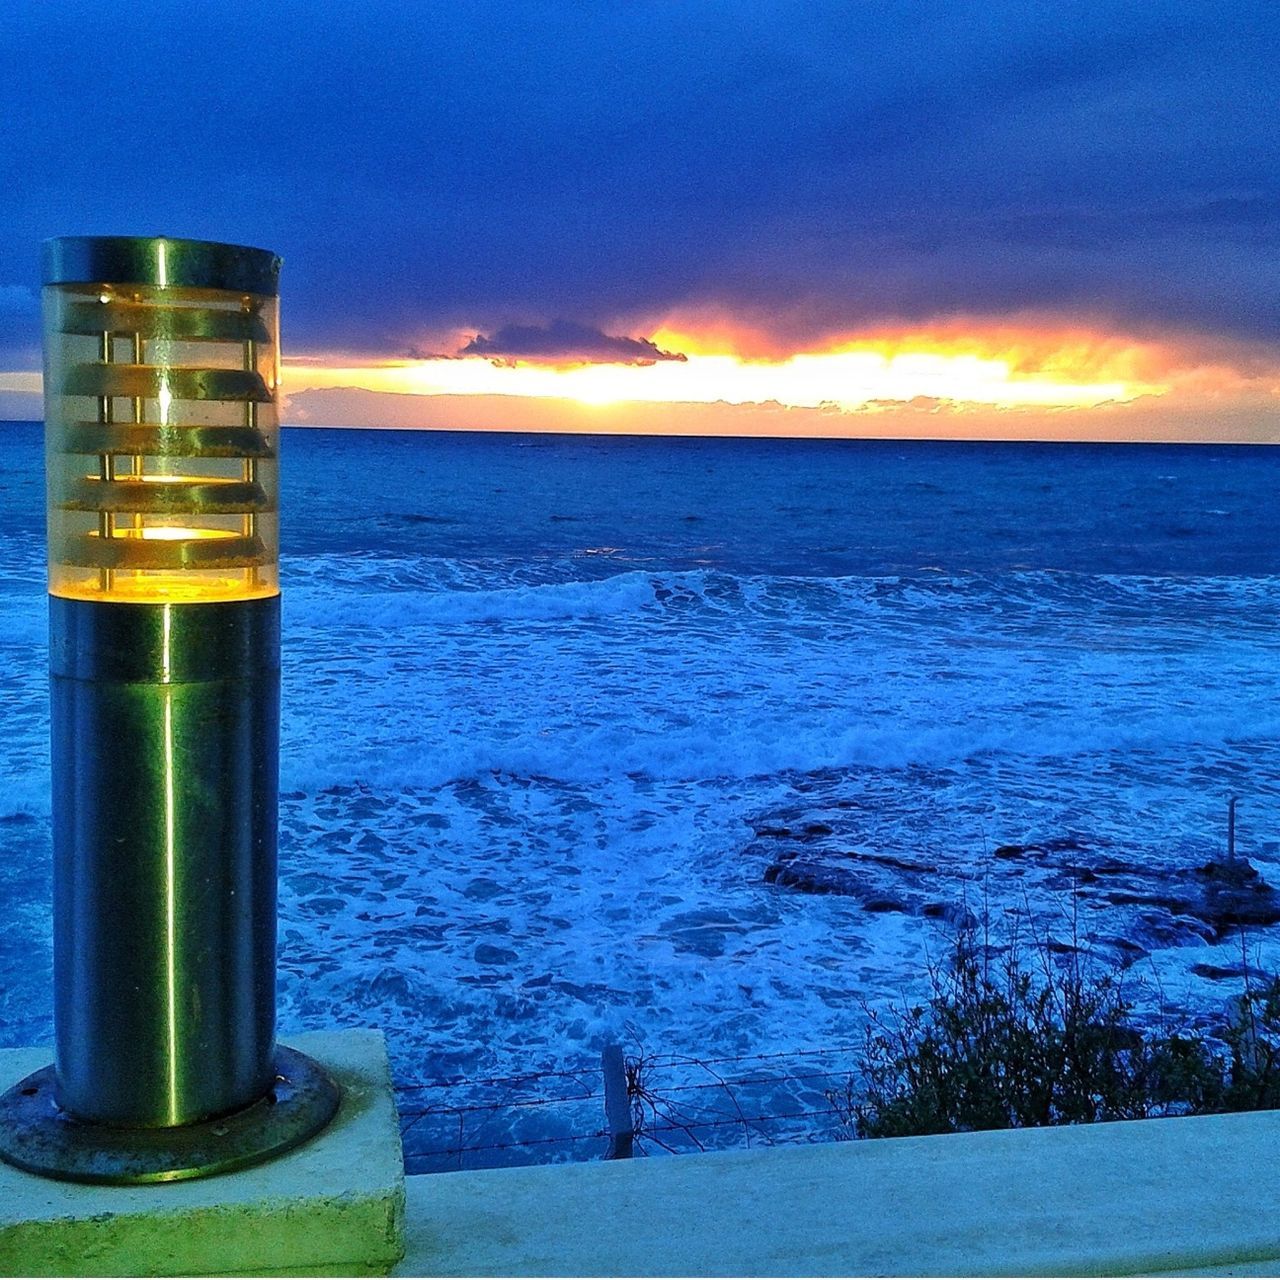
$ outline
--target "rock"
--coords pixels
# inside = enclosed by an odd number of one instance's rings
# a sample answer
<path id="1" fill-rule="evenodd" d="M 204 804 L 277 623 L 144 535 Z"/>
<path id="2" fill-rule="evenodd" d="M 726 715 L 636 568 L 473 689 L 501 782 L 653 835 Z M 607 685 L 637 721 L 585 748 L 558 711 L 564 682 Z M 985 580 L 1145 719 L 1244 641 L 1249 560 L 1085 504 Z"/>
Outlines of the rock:
<path id="1" fill-rule="evenodd" d="M 1063 942 L 1053 939 L 1048 939 L 1044 944 L 1049 953 L 1059 955 L 1079 955 L 1085 949 L 1076 944 Z"/>
<path id="2" fill-rule="evenodd" d="M 1085 848 L 1078 837 L 1071 835 L 1051 838 L 1041 842 L 1024 844 L 1010 843 L 1000 845 L 993 852 L 993 858 L 1004 860 L 1020 858 L 1028 854 L 1044 855 L 1044 854 L 1076 851 Z"/>
<path id="3" fill-rule="evenodd" d="M 1148 954 L 1142 947 L 1128 939 L 1120 937 L 1100 940 L 1105 944 L 1113 947 L 1120 951 L 1129 953 L 1135 956 Z"/>
<path id="4" fill-rule="evenodd" d="M 1191 966 L 1190 972 L 1194 975 L 1215 981 L 1245 977 L 1248 971 L 1242 966 L 1220 966 L 1204 963 L 1198 963 Z"/>
<path id="5" fill-rule="evenodd" d="M 1209 862 L 1195 869 L 1198 875 L 1215 883 L 1236 887 L 1242 887 L 1257 881 L 1260 877 L 1257 871 L 1245 858 L 1236 858 Z"/>
<path id="6" fill-rule="evenodd" d="M 1146 948 L 1128 938 L 1122 937 L 1097 938 L 1095 945 L 1105 951 L 1110 951 L 1121 968 L 1127 968 L 1151 954 Z"/>
<path id="7" fill-rule="evenodd" d="M 1139 876 L 1150 874 L 1148 869 L 1136 864 L 1107 857 L 1100 860 L 1088 867 L 1075 866 L 1071 869 L 1082 873 L 1087 870 L 1099 877 L 1108 876 L 1134 875 Z"/>
<path id="8" fill-rule="evenodd" d="M 1195 914 L 1222 933 L 1241 927 L 1264 927 L 1280 922 L 1280 904 L 1273 888 L 1263 880 L 1255 868 L 1244 857 L 1209 862 L 1196 869 L 1196 874 L 1206 882 L 1199 907 Z"/>
<path id="9" fill-rule="evenodd" d="M 976 916 L 966 907 L 960 904 L 932 902 L 924 905 L 921 909 L 921 915 L 927 918 L 940 919 L 958 929 L 975 929 L 979 922 Z"/>
<path id="10" fill-rule="evenodd" d="M 837 771 L 820 771 L 796 783 L 798 802 L 758 816 L 750 824 L 754 836 L 743 848 L 744 857 L 757 861 L 757 876 L 779 891 L 846 897 L 870 912 L 898 912 L 945 922 L 955 929 L 978 924 L 965 901 L 988 901 L 991 924 L 998 932 L 1009 915 L 1027 915 L 1044 936 L 1059 927 L 1064 908 L 1076 915 L 1075 931 L 1083 946 L 1100 948 L 1125 965 L 1158 949 L 1215 943 L 1239 927 L 1264 928 L 1280 923 L 1280 897 L 1245 859 L 1178 860 L 1174 854 L 1155 854 L 1138 844 L 1132 853 L 1083 832 L 1035 833 L 1034 838 L 1001 841 L 988 858 L 976 861 L 960 851 L 923 857 L 900 845 L 902 826 L 892 813 L 879 814 L 870 803 L 840 793 L 848 781 Z"/>
<path id="11" fill-rule="evenodd" d="M 1202 911 L 1195 913 L 1221 933 L 1225 933 L 1239 927 L 1266 927 L 1280 922 L 1280 903 L 1277 903 L 1274 891 L 1268 884 L 1260 883 L 1248 888 L 1239 889 L 1226 887 L 1206 892 Z"/>
<path id="12" fill-rule="evenodd" d="M 1200 946 L 1217 942 L 1220 936 L 1214 927 L 1191 915 L 1175 915 L 1159 909 L 1150 909 L 1128 919 L 1126 923 L 1126 936 L 1133 942 L 1148 951 L 1185 946 Z"/>
<path id="13" fill-rule="evenodd" d="M 831 835 L 834 829 L 825 822 L 814 821 L 803 824 L 798 831 L 787 825 L 769 824 L 754 828 L 757 838 L 788 838 L 802 840 Z"/>
<path id="14" fill-rule="evenodd" d="M 1194 914 L 1192 902 L 1188 899 L 1168 897 L 1160 894 L 1138 893 L 1127 891 L 1109 891 L 1103 895 L 1104 900 L 1114 906 L 1132 906 L 1155 907 L 1174 915 Z"/>
<path id="15" fill-rule="evenodd" d="M 1055 853 L 1078 851 L 1083 851 L 1088 846 L 1077 836 L 1073 834 L 1064 836 L 1050 838 L 1041 842 L 1037 847 L 1046 852 Z"/>
<path id="16" fill-rule="evenodd" d="M 861 897 L 868 891 L 866 885 L 848 872 L 838 868 L 830 868 L 780 861 L 769 865 L 764 872 L 765 882 L 811 894 L 836 894 Z"/>
<path id="17" fill-rule="evenodd" d="M 874 854 L 857 851 L 849 851 L 844 856 L 851 859 L 857 859 L 902 871 L 926 874 L 939 874 L 939 869 L 936 865 L 904 859 L 890 855 Z"/>

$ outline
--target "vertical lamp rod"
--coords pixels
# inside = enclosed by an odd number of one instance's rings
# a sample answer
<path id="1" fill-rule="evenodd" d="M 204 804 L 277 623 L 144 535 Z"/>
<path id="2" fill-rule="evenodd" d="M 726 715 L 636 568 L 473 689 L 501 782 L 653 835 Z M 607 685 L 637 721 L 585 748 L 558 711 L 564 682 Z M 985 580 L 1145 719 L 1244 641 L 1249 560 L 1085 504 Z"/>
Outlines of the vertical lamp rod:
<path id="1" fill-rule="evenodd" d="M 327 1124 L 338 1104 L 338 1088 L 317 1065 L 275 1041 L 276 851 L 280 649 L 277 532 L 278 258 L 264 250 L 189 240 L 105 237 L 47 241 L 44 260 L 45 374 L 49 554 L 54 902 L 55 1062 L 0 1097 L 0 1156 L 28 1170 L 74 1181 L 142 1182 L 194 1177 L 254 1163 L 298 1144 Z"/>

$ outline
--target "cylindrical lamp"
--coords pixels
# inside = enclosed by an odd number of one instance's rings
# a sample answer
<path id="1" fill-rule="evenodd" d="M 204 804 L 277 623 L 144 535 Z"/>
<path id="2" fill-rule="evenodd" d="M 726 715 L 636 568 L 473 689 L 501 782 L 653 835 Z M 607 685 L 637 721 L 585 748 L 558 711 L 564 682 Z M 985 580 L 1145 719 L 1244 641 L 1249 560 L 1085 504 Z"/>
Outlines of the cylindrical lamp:
<path id="1" fill-rule="evenodd" d="M 106 237 L 53 240 L 45 245 L 45 377 L 52 700 L 55 1062 L 0 1098 L 0 1155 L 28 1170 L 63 1178 L 115 1182 L 171 1180 L 240 1167 L 292 1147 L 324 1127 L 337 1108 L 338 1088 L 316 1063 L 275 1043 L 276 848 L 279 702 L 279 614 L 277 508 L 278 258 L 264 250 L 189 240 Z"/>

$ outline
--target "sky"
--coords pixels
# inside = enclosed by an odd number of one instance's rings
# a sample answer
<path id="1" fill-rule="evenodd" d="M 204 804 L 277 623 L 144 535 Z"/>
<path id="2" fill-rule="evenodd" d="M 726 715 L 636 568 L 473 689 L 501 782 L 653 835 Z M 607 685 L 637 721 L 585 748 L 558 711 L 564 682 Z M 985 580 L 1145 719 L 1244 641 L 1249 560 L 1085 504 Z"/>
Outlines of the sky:
<path id="1" fill-rule="evenodd" d="M 39 417 L 39 241 L 54 235 L 162 234 L 254 244 L 281 253 L 285 421 L 310 424 L 719 433 L 1275 441 L 1280 431 L 1280 8 L 1252 3 L 946 1 L 544 0 L 464 5 L 382 0 L 308 4 L 139 0 L 124 7 L 65 0 L 5 0 L 0 15 L 0 417 Z"/>

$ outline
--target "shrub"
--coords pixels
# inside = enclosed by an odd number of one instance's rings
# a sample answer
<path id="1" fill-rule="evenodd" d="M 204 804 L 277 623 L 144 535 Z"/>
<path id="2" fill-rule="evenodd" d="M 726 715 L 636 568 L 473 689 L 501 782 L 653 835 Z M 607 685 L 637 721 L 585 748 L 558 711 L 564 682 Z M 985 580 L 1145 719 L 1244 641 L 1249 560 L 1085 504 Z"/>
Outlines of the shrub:
<path id="1" fill-rule="evenodd" d="M 1122 968 L 1103 965 L 1083 947 L 1053 948 L 1042 942 L 1032 951 L 1036 963 L 1028 966 L 1018 941 L 997 957 L 975 926 L 957 934 L 948 965 L 930 967 L 930 993 L 925 1003 L 897 1008 L 883 1017 L 870 1009 L 858 1074 L 827 1094 L 846 1137 L 904 1136 L 1280 1107 L 1280 978 L 1251 979 L 1216 1042 L 1180 1031 L 1145 1032 L 1135 1026 Z"/>

